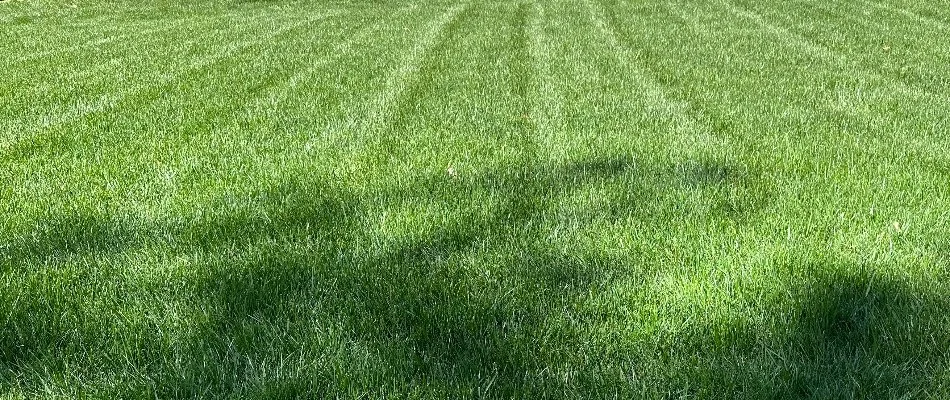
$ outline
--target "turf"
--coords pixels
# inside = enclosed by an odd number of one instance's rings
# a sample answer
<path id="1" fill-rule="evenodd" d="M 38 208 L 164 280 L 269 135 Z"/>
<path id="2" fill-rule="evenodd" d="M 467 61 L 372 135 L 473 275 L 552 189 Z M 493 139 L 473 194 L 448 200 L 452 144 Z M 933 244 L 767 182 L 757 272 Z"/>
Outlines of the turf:
<path id="1" fill-rule="evenodd" d="M 84 1 L 14 0 L 0 3 L 0 357 L 0 398 L 950 398 L 950 41 L 950 4 L 945 0 L 781 0 L 317 1 Z"/>

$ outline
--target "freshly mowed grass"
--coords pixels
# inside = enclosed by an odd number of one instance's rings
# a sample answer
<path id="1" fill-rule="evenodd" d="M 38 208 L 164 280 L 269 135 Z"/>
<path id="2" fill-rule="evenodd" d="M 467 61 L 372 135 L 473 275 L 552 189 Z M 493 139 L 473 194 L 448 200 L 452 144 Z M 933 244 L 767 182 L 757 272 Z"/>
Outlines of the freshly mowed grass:
<path id="1" fill-rule="evenodd" d="M 152 1 L 71 2 L 17 0 L 0 5 L 0 398 L 323 398 L 950 398 L 950 40 L 950 4 L 943 0 L 771 0 L 635 1 L 591 0 L 430 2 Z"/>

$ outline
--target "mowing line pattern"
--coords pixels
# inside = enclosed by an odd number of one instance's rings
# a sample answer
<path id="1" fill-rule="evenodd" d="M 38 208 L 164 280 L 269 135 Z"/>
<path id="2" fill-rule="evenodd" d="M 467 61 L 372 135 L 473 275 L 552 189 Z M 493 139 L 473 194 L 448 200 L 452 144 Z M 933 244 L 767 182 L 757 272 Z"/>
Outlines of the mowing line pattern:
<path id="1" fill-rule="evenodd" d="M 926 16 L 917 13 L 910 10 L 886 4 L 882 2 L 878 2 L 869 0 L 861 0 L 861 3 L 867 6 L 881 9 L 890 12 L 895 13 L 907 18 L 907 19 L 922 23 L 941 30 L 946 31 L 950 30 L 950 25 Z"/>
<path id="2" fill-rule="evenodd" d="M 391 2 L 180 0 L 79 2 L 13 0 L 1 3 L 0 135 L 0 398 L 377 398 L 452 399 L 713 398 L 950 398 L 950 111 L 946 0 L 801 0 L 451 0 Z"/>
<path id="3" fill-rule="evenodd" d="M 462 3 L 452 7 L 426 26 L 424 33 L 406 53 L 399 67 L 395 70 L 390 72 L 384 85 L 385 89 L 369 102 L 367 115 L 361 119 L 365 127 L 359 130 L 368 131 L 362 134 L 371 141 L 379 129 L 383 129 L 387 127 L 401 95 L 414 83 L 421 65 L 429 51 L 434 48 L 443 37 L 444 30 L 457 19 L 470 4 Z"/>
<path id="4" fill-rule="evenodd" d="M 651 104 L 661 104 L 661 110 L 674 122 L 676 130 L 681 136 L 680 140 L 687 143 L 707 142 L 710 137 L 717 141 L 726 141 L 730 138 L 724 137 L 711 126 L 705 122 L 705 118 L 694 116 L 693 112 L 703 112 L 694 109 L 686 100 L 676 98 L 670 89 L 651 77 L 647 71 L 636 65 L 638 59 L 618 38 L 616 33 L 608 23 L 602 13 L 592 0 L 583 0 L 595 27 L 611 49 L 617 61 L 621 65 L 635 68 L 635 72 L 639 82 L 638 88 L 644 90 Z M 703 152 L 714 151 L 717 149 L 707 148 L 696 148 L 689 151 Z"/>
<path id="5" fill-rule="evenodd" d="M 191 22 L 208 17 L 195 16 L 177 20 L 170 24 L 154 28 L 141 30 L 139 26 L 128 26 L 124 28 L 135 31 L 123 34 L 116 34 L 103 38 L 94 39 L 81 43 L 70 46 L 33 53 L 23 57 L 12 60 L 7 67 L 14 66 L 18 64 L 28 63 L 37 60 L 64 53 L 69 54 L 74 52 L 107 44 L 114 43 L 120 43 L 124 40 L 131 40 L 139 36 L 147 37 L 176 29 Z"/>
<path id="6" fill-rule="evenodd" d="M 381 21 L 375 21 L 372 25 L 363 27 L 343 41 L 335 44 L 329 51 L 329 56 L 312 63 L 305 68 L 296 72 L 278 87 L 265 99 L 249 108 L 254 109 L 261 105 L 277 105 L 301 83 L 311 78 L 315 71 L 327 65 L 331 65 L 340 58 L 348 54 L 359 44 L 372 37 L 379 29 L 383 27 Z M 411 12 L 417 8 L 417 5 L 411 5 L 400 9 L 389 17 L 396 18 L 403 14 Z"/>
<path id="7" fill-rule="evenodd" d="M 929 96 L 946 101 L 950 101 L 950 97 L 943 94 L 932 92 L 923 88 L 909 86 L 900 81 L 895 81 L 891 83 L 880 73 L 864 69 L 844 55 L 835 52 L 785 28 L 776 25 L 768 21 L 760 15 L 748 10 L 742 9 L 731 3 L 724 1 L 720 3 L 731 12 L 754 22 L 759 26 L 780 39 L 788 45 L 795 47 L 810 54 L 818 59 L 832 64 L 841 70 L 850 70 L 878 81 L 885 82 L 897 91 L 911 95 L 920 95 Z"/>
<path id="8" fill-rule="evenodd" d="M 530 111 L 529 116 L 533 122 L 538 140 L 544 143 L 550 143 L 563 129 L 563 122 L 561 118 L 563 111 L 561 97 L 557 90 L 557 84 L 551 80 L 552 76 L 550 55 L 552 51 L 549 44 L 549 39 L 544 32 L 544 25 L 547 20 L 544 3 L 530 2 L 532 13 L 528 18 L 529 54 L 535 79 L 535 96 L 530 101 Z"/>
<path id="9" fill-rule="evenodd" d="M 75 121 L 93 114 L 110 111 L 120 106 L 125 100 L 138 95 L 152 88 L 168 85 L 177 79 L 181 79 L 189 73 L 195 71 L 199 71 L 217 62 L 239 54 L 252 47 L 267 42 L 316 20 L 328 18 L 341 13 L 337 11 L 322 14 L 288 24 L 252 40 L 248 40 L 226 46 L 211 54 L 192 61 L 183 70 L 159 75 L 160 79 L 157 83 L 144 83 L 130 88 L 122 92 L 109 94 L 97 100 L 91 104 L 86 104 L 64 113 L 53 116 L 48 116 L 41 119 L 41 124 L 32 130 L 24 133 L 18 138 L 13 138 L 0 148 L 0 156 L 11 152 L 13 148 L 27 141 L 36 141 L 38 136 Z"/>
<path id="10" fill-rule="evenodd" d="M 12 78 L 10 85 L 15 86 L 30 82 L 40 82 L 36 85 L 16 91 L 17 96 L 23 98 L 50 96 L 57 94 L 56 90 L 61 89 L 64 83 L 82 82 L 87 85 L 94 85 L 115 77 L 110 71 L 118 66 L 127 65 L 137 58 L 141 58 L 142 54 L 134 53 L 119 49 L 121 55 L 106 62 L 97 62 L 90 68 L 73 68 L 55 79 L 45 79 L 39 80 L 33 75 L 38 72 L 32 69 L 30 74 L 19 76 L 12 74 L 8 76 Z M 183 30 L 182 34 L 190 33 L 190 38 L 180 43 L 176 49 L 184 50 L 192 47 L 201 40 L 198 34 L 202 28 L 211 28 L 202 24 L 211 19 L 207 19 L 197 22 L 187 30 Z M 135 43 L 136 47 L 149 49 L 168 42 L 169 38 L 161 36 L 151 36 L 145 41 L 139 41 Z M 41 111 L 41 104 L 34 100 L 30 106 L 31 113 L 35 114 Z M 14 126 L 23 126 L 27 124 L 25 119 L 17 121 L 5 121 Z M 235 21 L 242 25 L 251 24 L 259 19 L 255 18 Z M 184 57 L 184 53 L 172 51 L 162 56 L 175 57 Z M 12 108 L 20 104 L 11 102 L 7 104 Z M 4 128 L 8 131 L 12 131 L 12 128 Z M 149 51 L 146 55 L 154 54 Z M 22 72 L 30 69 L 21 69 Z M 28 78 L 25 82 L 23 78 Z"/>

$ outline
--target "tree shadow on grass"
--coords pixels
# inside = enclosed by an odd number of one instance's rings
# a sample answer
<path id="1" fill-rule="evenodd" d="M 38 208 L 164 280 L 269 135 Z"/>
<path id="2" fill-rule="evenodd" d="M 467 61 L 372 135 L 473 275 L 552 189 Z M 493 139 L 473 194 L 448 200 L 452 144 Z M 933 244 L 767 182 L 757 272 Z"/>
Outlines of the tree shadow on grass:
<path id="1" fill-rule="evenodd" d="M 897 397 L 918 397 L 941 386 L 947 391 L 947 376 L 939 377 L 950 364 L 950 336 L 946 329 L 948 321 L 946 310 L 950 309 L 950 299 L 915 288 L 906 283 L 859 271 L 827 276 L 822 284 L 813 288 L 803 305 L 798 319 L 799 331 L 790 337 L 787 344 L 808 368 L 800 371 L 793 381 L 795 390 L 811 397 L 824 397 L 847 393 L 866 398 Z"/>
<path id="2" fill-rule="evenodd" d="M 136 287 L 159 301 L 170 298 L 190 304 L 198 318 L 192 334 L 182 341 L 168 340 L 160 331 L 125 335 L 107 322 L 87 323 L 77 317 L 60 324 L 49 324 L 31 314 L 44 310 L 56 313 L 89 313 L 82 299 L 17 304 L 3 326 L 2 366 L 16 381 L 38 379 L 30 373 L 57 357 L 68 356 L 81 366 L 88 353 L 105 353 L 104 360 L 122 359 L 155 385 L 132 384 L 104 390 L 134 394 L 146 391 L 173 397 L 231 394 L 254 396 L 320 395 L 414 390 L 429 395 L 562 397 L 576 395 L 617 395 L 631 382 L 586 376 L 583 364 L 574 370 L 568 365 L 581 359 L 588 340 L 579 333 L 580 305 L 587 295 L 609 286 L 615 277 L 636 268 L 593 252 L 551 245 L 543 233 L 553 200 L 596 185 L 610 185 L 617 194 L 599 213 L 613 219 L 632 215 L 647 222 L 676 200 L 660 196 L 666 191 L 704 190 L 721 186 L 748 187 L 747 174 L 728 166 L 699 162 L 645 170 L 630 159 L 612 158 L 554 167 L 520 167 L 462 177 L 446 175 L 424 177 L 405 189 L 387 189 L 370 199 L 319 183 L 292 182 L 254 195 L 243 207 L 220 206 L 197 222 L 145 228 L 82 220 L 82 226 L 104 226 L 100 229 L 75 230 L 69 218 L 3 250 L 7 270 L 67 258 L 105 257 L 150 246 L 202 260 L 184 275 Z M 361 224 L 368 216 L 368 201 L 387 205 L 435 203 L 446 221 L 406 239 L 365 247 L 372 233 Z M 710 207 L 712 214 L 695 217 L 733 219 L 760 206 L 752 201 L 745 207 Z M 132 374 L 120 364 L 84 365 L 88 373 Z M 469 208 L 479 199 L 493 199 L 493 204 L 476 213 Z M 282 369 L 289 358 L 300 364 L 291 372 Z"/>
<path id="3" fill-rule="evenodd" d="M 755 328 L 735 326 L 728 342 L 716 341 L 709 337 L 696 338 L 686 346 L 700 350 L 693 354 L 694 360 L 670 379 L 670 386 L 690 397 L 706 397 L 728 392 L 739 398 L 916 398 L 945 396 L 950 388 L 946 371 L 950 364 L 950 319 L 946 314 L 950 299 L 900 281 L 870 272 L 864 266 L 816 264 L 795 266 L 806 271 L 805 276 L 786 282 L 787 286 L 776 290 L 782 297 L 760 307 L 768 322 Z"/>
<path id="4" fill-rule="evenodd" d="M 424 178 L 407 189 L 394 189 L 379 196 L 389 204 L 408 204 L 435 199 L 455 218 L 420 235 L 376 251 L 361 253 L 346 247 L 365 233 L 352 232 L 329 235 L 340 238 L 318 261 L 282 256 L 263 264 L 274 266 L 278 272 L 260 268 L 225 268 L 210 276 L 200 292 L 213 294 L 205 303 L 219 304 L 221 312 L 207 338 L 231 337 L 238 326 L 263 328 L 287 322 L 287 310 L 298 304 L 319 305 L 321 312 L 344 325 L 348 341 L 366 346 L 388 374 L 363 380 L 361 390 L 369 390 L 388 379 L 450 394 L 473 394 L 475 389 L 493 387 L 493 391 L 528 394 L 536 390 L 554 391 L 551 387 L 525 388 L 530 372 L 545 369 L 537 350 L 556 337 L 569 335 L 554 328 L 547 339 L 535 337 L 554 314 L 570 308 L 578 294 L 610 278 L 607 265 L 554 250 L 536 240 L 538 219 L 544 210 L 544 198 L 584 186 L 594 180 L 607 179 L 630 171 L 627 163 L 616 161 L 587 163 L 549 171 L 522 169 L 492 173 L 463 181 L 447 175 Z M 487 213 L 470 213 L 466 201 L 473 197 L 502 199 Z M 261 346 L 262 332 L 254 332 L 244 338 L 239 354 L 273 346 Z M 350 389 L 328 381 L 324 387 L 297 387 L 291 382 L 284 390 L 316 390 L 324 393 Z M 353 364 L 351 374 L 374 374 Z M 544 379 L 550 385 L 557 381 Z"/>
<path id="5" fill-rule="evenodd" d="M 0 244 L 0 272 L 5 272 L 10 268 L 28 263 L 34 266 L 56 264 L 61 263 L 67 259 L 74 258 L 102 257 L 125 250 L 127 245 L 135 242 L 135 230 L 123 223 L 89 215 L 73 215 L 60 217 L 43 224 L 29 234 Z"/>
<path id="6" fill-rule="evenodd" d="M 639 184 L 643 174 L 681 188 L 693 189 L 714 185 L 735 184 L 741 175 L 727 167 L 698 164 L 644 172 L 629 159 L 605 159 L 554 168 L 521 168 L 465 178 L 439 175 L 422 179 L 405 189 L 388 190 L 377 199 L 387 204 L 411 204 L 436 200 L 452 218 L 422 234 L 374 251 L 360 253 L 346 246 L 367 232 L 339 232 L 329 236 L 340 238 L 320 259 L 280 256 L 262 264 L 276 268 L 223 268 L 212 274 L 199 292 L 212 295 L 205 303 L 219 304 L 222 311 L 207 337 L 225 338 L 251 325 L 251 333 L 238 341 L 241 355 L 275 347 L 259 341 L 266 336 L 255 329 L 289 323 L 287 311 L 300 304 L 314 306 L 342 326 L 348 342 L 364 347 L 383 368 L 382 376 L 358 378 L 338 376 L 316 386 L 290 381 L 284 391 L 311 390 L 323 393 L 354 389 L 334 386 L 345 380 L 355 381 L 358 390 L 367 390 L 393 380 L 425 392 L 474 396 L 482 389 L 501 396 L 555 397 L 597 391 L 605 395 L 618 393 L 616 386 L 583 386 L 584 377 L 568 378 L 559 375 L 560 364 L 569 363 L 587 339 L 577 336 L 577 307 L 589 293 L 604 289 L 624 266 L 601 255 L 562 249 L 546 242 L 541 228 L 552 199 L 600 183 Z M 636 214 L 642 219 L 650 218 L 656 204 L 612 204 L 607 216 Z M 486 213 L 471 213 L 469 199 L 497 199 Z M 352 375 L 381 373 L 355 364 L 346 367 Z M 299 318 L 307 320 L 306 308 Z"/>

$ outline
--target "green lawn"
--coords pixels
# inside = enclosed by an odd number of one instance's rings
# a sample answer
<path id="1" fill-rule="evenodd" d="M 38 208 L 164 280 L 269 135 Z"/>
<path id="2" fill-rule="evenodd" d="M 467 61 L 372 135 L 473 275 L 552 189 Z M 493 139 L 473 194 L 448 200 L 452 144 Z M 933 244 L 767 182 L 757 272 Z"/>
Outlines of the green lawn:
<path id="1" fill-rule="evenodd" d="M 950 0 L 551 0 L 525 1 L 11 0 L 0 3 L 0 398 L 716 398 L 950 398 Z"/>

